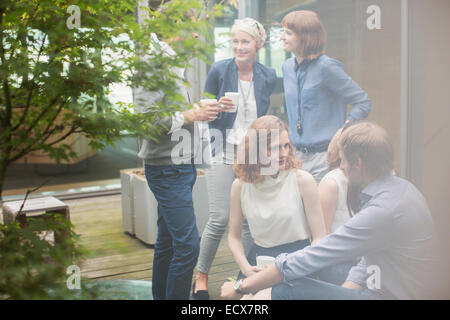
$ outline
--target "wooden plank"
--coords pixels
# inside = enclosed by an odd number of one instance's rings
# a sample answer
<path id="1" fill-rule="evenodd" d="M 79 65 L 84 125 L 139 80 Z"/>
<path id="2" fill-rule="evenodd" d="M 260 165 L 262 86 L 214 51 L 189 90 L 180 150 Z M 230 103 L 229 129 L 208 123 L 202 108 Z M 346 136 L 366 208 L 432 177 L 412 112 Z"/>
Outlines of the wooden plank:
<path id="1" fill-rule="evenodd" d="M 80 235 L 81 243 L 90 253 L 89 257 L 81 263 L 82 275 L 92 279 L 112 279 L 145 280 L 151 281 L 152 273 L 152 264 L 154 251 L 152 246 L 145 244 L 136 238 L 124 232 L 122 225 L 121 200 L 121 195 L 99 197 L 73 200 L 68 200 L 64 202 L 70 206 L 71 220 L 75 227 L 75 232 Z M 220 288 L 227 278 L 237 276 L 239 269 L 228 248 L 225 234 L 220 244 L 209 275 L 209 291 L 212 299 L 220 299 Z M 197 271 L 194 269 L 194 280 Z"/>
<path id="2" fill-rule="evenodd" d="M 38 198 L 27 199 L 24 204 L 23 200 L 12 201 L 3 203 L 3 206 L 8 208 L 11 212 L 18 212 L 23 204 L 22 212 L 26 213 L 27 212 L 43 211 L 64 209 L 68 206 L 61 201 L 53 197 L 44 197 Z"/>
<path id="3" fill-rule="evenodd" d="M 152 268 L 152 263 L 143 263 L 141 264 L 135 264 L 127 266 L 121 266 L 99 270 L 89 271 L 86 272 L 82 270 L 81 272 L 83 277 L 84 276 L 90 278 L 90 279 L 114 275 L 122 274 L 132 272 L 147 270 L 151 270 Z"/>

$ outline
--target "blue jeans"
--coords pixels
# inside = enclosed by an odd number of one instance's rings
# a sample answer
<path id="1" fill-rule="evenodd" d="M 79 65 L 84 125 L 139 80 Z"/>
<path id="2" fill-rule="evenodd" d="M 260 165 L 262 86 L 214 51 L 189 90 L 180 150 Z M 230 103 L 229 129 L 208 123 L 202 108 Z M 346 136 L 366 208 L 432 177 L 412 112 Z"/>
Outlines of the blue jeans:
<path id="1" fill-rule="evenodd" d="M 357 260 L 353 261 L 349 261 L 334 265 L 327 268 L 321 270 L 308 277 L 313 278 L 326 282 L 337 285 L 342 285 L 346 280 L 351 268 L 357 264 Z"/>
<path id="2" fill-rule="evenodd" d="M 192 189 L 196 180 L 196 168 L 192 165 L 181 165 L 153 166 L 145 165 L 145 173 L 148 184 L 158 203 L 158 231 L 154 251 L 152 278 L 152 292 L 155 300 L 188 300 L 190 295 L 190 288 L 192 280 L 193 270 L 197 262 L 200 243 L 193 206 Z"/>
<path id="3" fill-rule="evenodd" d="M 360 290 L 356 290 L 344 288 L 339 285 L 337 285 L 323 281 L 314 279 L 308 277 L 304 277 L 296 281 L 294 286 L 283 283 L 277 285 L 272 288 L 272 299 L 275 300 L 380 300 L 385 298 L 380 294 L 366 289 Z"/>

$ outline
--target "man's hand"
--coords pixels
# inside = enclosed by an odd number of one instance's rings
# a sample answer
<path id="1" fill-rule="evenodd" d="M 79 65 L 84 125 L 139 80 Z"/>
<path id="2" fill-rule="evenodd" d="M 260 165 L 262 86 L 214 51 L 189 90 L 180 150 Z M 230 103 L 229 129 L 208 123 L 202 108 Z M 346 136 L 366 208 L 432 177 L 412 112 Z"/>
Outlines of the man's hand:
<path id="1" fill-rule="evenodd" d="M 194 108 L 183 112 L 183 117 L 184 115 L 185 122 L 206 121 L 212 121 L 216 119 L 219 113 L 222 109 L 217 102 L 209 102 L 199 105 L 194 103 Z"/>
<path id="2" fill-rule="evenodd" d="M 358 284 L 351 281 L 345 281 L 342 285 L 343 288 L 351 289 L 356 290 L 360 290 L 364 289 L 363 287 Z"/>
<path id="3" fill-rule="evenodd" d="M 235 281 L 230 281 L 224 283 L 221 288 L 221 297 L 222 299 L 231 300 L 237 300 L 241 298 L 242 296 L 235 291 L 234 286 Z"/>

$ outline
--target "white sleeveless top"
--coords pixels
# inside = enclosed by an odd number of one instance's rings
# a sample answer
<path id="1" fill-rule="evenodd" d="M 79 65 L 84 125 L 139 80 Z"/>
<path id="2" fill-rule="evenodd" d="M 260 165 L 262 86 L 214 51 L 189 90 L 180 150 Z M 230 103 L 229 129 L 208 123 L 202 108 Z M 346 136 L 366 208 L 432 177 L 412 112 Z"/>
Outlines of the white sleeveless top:
<path id="1" fill-rule="evenodd" d="M 336 209 L 334 215 L 330 230 L 331 233 L 335 232 L 338 228 L 347 222 L 351 217 L 348 208 L 347 203 L 347 199 L 348 181 L 341 169 L 337 168 L 329 172 L 324 176 L 323 180 L 328 179 L 335 181 L 338 187 L 338 201 Z"/>
<path id="2" fill-rule="evenodd" d="M 241 206 L 244 217 L 247 219 L 251 234 L 256 244 L 262 247 L 268 248 L 310 238 L 311 234 L 305 214 L 303 203 L 299 190 L 295 170 L 281 170 L 277 178 L 266 176 L 263 182 L 258 184 L 243 183 L 241 191 Z"/>

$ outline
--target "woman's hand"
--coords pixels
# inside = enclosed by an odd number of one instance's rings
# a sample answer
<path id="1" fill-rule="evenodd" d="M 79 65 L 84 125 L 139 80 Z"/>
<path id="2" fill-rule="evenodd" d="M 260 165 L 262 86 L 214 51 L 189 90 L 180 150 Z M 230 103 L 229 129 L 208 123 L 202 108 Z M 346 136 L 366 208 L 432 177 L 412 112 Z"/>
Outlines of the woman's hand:
<path id="1" fill-rule="evenodd" d="M 223 105 L 222 112 L 229 113 L 236 112 L 234 111 L 236 107 L 234 103 L 233 104 L 233 100 L 225 96 L 222 96 L 218 102 L 220 107 L 222 107 Z"/>
<path id="2" fill-rule="evenodd" d="M 261 271 L 262 269 L 263 271 L 263 268 L 256 266 L 251 266 L 248 268 L 245 269 L 247 270 L 243 270 L 243 274 L 247 277 L 249 277 L 254 274 Z"/>

